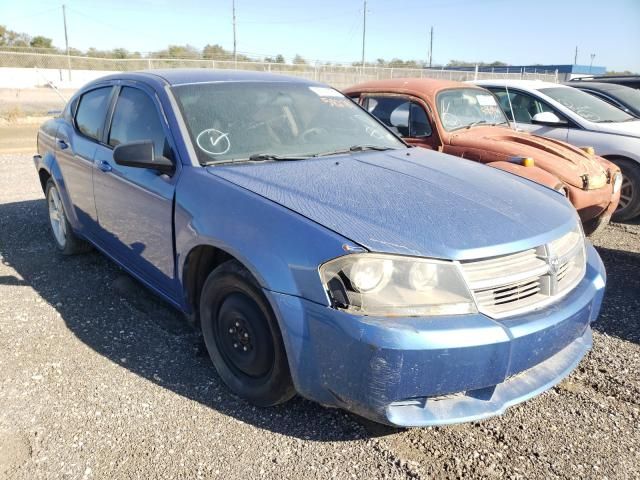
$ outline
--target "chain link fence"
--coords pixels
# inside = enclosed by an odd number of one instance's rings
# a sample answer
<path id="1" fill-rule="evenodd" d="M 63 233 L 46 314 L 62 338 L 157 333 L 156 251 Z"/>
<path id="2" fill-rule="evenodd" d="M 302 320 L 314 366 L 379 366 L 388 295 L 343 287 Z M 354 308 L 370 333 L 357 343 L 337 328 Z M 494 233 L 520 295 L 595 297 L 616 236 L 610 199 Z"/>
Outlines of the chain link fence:
<path id="1" fill-rule="evenodd" d="M 2 51 L 0 55 L 0 67 L 19 68 L 34 68 L 47 72 L 40 75 L 48 79 L 46 83 L 61 84 L 72 82 L 77 85 L 77 76 L 84 80 L 89 76 L 76 74 L 77 71 L 101 72 L 114 72 L 150 69 L 191 68 L 232 69 L 269 72 L 297 76 L 331 85 L 337 88 L 342 88 L 361 82 L 371 80 L 409 77 L 418 78 L 431 78 L 463 81 L 477 79 L 512 78 L 523 79 L 536 79 L 557 82 L 557 74 L 552 72 L 518 72 L 502 73 L 415 68 L 396 68 L 385 66 L 368 66 L 270 63 L 254 61 L 237 62 L 229 60 L 187 59 L 163 58 L 139 58 L 121 59 L 20 52 L 12 52 Z"/>

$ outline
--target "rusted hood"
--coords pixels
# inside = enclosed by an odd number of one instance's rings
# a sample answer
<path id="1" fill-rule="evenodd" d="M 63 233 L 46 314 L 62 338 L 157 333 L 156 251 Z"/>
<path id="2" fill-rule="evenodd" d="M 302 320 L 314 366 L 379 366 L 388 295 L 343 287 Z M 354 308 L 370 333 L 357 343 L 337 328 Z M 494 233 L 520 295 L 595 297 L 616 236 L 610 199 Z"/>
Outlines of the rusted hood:
<path id="1" fill-rule="evenodd" d="M 597 158 L 575 147 L 563 142 L 505 128 L 485 127 L 475 127 L 459 131 L 451 135 L 449 142 L 452 146 L 461 147 L 467 147 L 482 151 L 482 162 L 506 160 L 510 157 L 530 157 L 534 159 L 536 166 L 554 175 L 566 183 L 579 188 L 585 188 L 584 178 L 588 178 L 587 189 L 595 189 L 603 187 L 607 182 L 607 173 Z"/>

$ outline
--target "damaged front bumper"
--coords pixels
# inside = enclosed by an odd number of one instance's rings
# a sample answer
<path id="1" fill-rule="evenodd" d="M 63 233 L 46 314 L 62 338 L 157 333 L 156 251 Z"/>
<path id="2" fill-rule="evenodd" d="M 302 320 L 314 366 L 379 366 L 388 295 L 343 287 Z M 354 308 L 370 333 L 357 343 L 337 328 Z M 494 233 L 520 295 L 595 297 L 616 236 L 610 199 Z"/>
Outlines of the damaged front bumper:
<path id="1" fill-rule="evenodd" d="M 605 281 L 604 267 L 594 248 L 589 244 L 586 275 L 575 289 L 556 303 L 534 312 L 497 321 L 480 314 L 425 318 L 384 318 L 356 316 L 295 297 L 266 291 L 279 319 L 295 386 L 301 395 L 325 405 L 343 408 L 378 422 L 399 426 L 439 425 L 477 420 L 502 413 L 507 407 L 524 401 L 550 388 L 568 375 L 591 347 L 591 324 L 598 315 L 603 297 Z"/>

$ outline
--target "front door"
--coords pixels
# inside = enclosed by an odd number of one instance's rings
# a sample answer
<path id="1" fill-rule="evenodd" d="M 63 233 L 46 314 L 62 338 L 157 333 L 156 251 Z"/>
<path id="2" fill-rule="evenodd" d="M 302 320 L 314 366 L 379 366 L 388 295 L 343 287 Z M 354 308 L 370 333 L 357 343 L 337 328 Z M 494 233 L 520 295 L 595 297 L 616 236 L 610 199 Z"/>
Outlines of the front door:
<path id="1" fill-rule="evenodd" d="M 557 139 L 563 141 L 567 141 L 569 129 L 569 122 L 561 113 L 545 102 L 529 94 L 519 90 L 508 88 L 508 97 L 506 87 L 490 87 L 489 89 L 496 95 L 511 124 L 519 129 L 533 134 Z M 557 117 L 565 122 L 565 124 L 554 126 L 535 124 L 532 120 L 535 115 L 544 112 L 549 112 L 554 113 Z"/>
<path id="2" fill-rule="evenodd" d="M 108 133 L 105 139 L 106 145 L 100 147 L 95 155 L 94 192 L 102 246 L 118 260 L 132 270 L 140 277 L 173 299 L 177 297 L 174 255 L 173 227 L 173 203 L 175 186 L 180 170 L 178 165 L 174 174 L 170 176 L 151 169 L 129 167 L 116 164 L 113 158 L 113 148 L 120 144 L 142 140 L 151 140 L 154 144 L 154 152 L 157 157 L 163 155 L 175 161 L 173 153 L 159 106 L 152 91 L 125 84 L 119 88 Z"/>

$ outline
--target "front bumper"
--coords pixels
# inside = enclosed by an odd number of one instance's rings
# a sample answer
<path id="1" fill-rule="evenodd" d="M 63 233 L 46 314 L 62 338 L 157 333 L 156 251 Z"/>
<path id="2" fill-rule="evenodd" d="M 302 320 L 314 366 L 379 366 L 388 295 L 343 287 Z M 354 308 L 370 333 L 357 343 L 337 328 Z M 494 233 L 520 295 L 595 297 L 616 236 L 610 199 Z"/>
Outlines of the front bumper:
<path id="1" fill-rule="evenodd" d="M 610 217 L 617 208 L 620 198 L 620 191 L 613 193 L 611 184 L 608 184 L 601 188 L 593 190 L 584 190 L 571 186 L 567 187 L 569 199 L 576 209 L 585 228 L 586 234 L 594 233 L 601 227 L 608 224 Z"/>
<path id="2" fill-rule="evenodd" d="M 325 405 L 340 407 L 379 422 L 399 426 L 438 425 L 476 420 L 502 413 L 506 408 L 535 396 L 562 380 L 572 371 L 591 346 L 590 324 L 598 315 L 603 297 L 605 281 L 604 267 L 595 249 L 589 244 L 586 275 L 580 284 L 561 300 L 540 310 L 498 321 L 481 314 L 426 318 L 383 318 L 356 316 L 295 297 L 266 291 L 279 319 L 295 386 L 301 395 Z"/>

